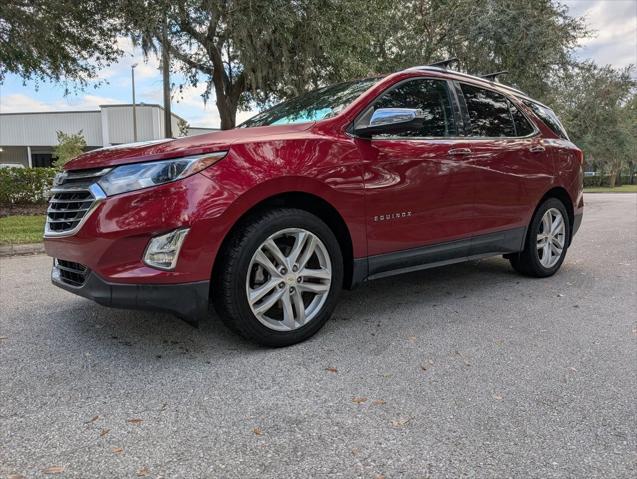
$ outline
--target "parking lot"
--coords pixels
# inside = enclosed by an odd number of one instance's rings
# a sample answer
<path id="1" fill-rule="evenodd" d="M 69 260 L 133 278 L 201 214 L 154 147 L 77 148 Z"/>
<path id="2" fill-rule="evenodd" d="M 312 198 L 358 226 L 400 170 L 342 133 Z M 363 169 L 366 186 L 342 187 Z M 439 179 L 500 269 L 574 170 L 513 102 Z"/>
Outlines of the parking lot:
<path id="1" fill-rule="evenodd" d="M 636 477 L 637 466 L 637 196 L 632 194 L 587 195 L 584 221 L 560 273 L 546 280 L 518 277 L 503 258 L 494 258 L 379 280 L 344 294 L 333 319 L 311 341 L 278 350 L 256 347 L 229 333 L 215 316 L 198 329 L 168 315 L 107 309 L 51 286 L 49 279 L 51 259 L 43 255 L 0 259 L 0 476 L 48 477 L 44 472 L 59 472 L 59 477 L 305 478 L 309 477 L 418 478 L 441 477 Z"/>

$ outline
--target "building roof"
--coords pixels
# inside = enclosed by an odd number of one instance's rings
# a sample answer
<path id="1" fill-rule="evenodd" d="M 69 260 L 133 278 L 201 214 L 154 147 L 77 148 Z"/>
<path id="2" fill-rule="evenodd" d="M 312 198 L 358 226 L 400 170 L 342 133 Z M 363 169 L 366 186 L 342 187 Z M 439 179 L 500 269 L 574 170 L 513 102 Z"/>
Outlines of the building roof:
<path id="1" fill-rule="evenodd" d="M 89 148 L 134 142 L 132 104 L 103 104 L 96 110 L 49 111 L 0 113 L 0 146 L 53 146 L 57 144 L 57 132 L 76 133 L 81 130 Z M 163 106 L 156 104 L 136 103 L 135 113 L 137 126 L 137 141 L 145 141 L 163 138 L 164 124 Z M 181 122 L 186 120 L 172 112 L 172 131 L 179 135 Z M 216 131 L 211 128 L 188 127 L 187 135 Z"/>

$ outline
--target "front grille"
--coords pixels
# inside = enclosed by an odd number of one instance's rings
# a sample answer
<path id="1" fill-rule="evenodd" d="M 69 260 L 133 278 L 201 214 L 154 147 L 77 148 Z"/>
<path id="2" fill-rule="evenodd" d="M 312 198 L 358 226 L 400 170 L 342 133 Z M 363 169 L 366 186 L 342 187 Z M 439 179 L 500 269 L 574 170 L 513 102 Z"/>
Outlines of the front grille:
<path id="1" fill-rule="evenodd" d="M 51 198 L 47 213 L 47 228 L 48 232 L 59 233 L 71 231 L 76 228 L 89 210 L 96 199 L 89 190 L 74 190 L 66 191 L 56 190 Z"/>
<path id="2" fill-rule="evenodd" d="M 65 283 L 75 287 L 80 287 L 85 283 L 89 270 L 87 267 L 79 263 L 57 259 L 55 259 L 55 266 L 59 275 L 58 278 Z"/>
<path id="3" fill-rule="evenodd" d="M 52 196 L 50 198 L 45 229 L 45 236 L 69 235 L 74 233 L 81 225 L 98 200 L 102 199 L 104 196 L 96 181 L 111 169 L 94 169 L 88 170 L 65 172 L 56 177 L 55 186 L 51 191 Z"/>

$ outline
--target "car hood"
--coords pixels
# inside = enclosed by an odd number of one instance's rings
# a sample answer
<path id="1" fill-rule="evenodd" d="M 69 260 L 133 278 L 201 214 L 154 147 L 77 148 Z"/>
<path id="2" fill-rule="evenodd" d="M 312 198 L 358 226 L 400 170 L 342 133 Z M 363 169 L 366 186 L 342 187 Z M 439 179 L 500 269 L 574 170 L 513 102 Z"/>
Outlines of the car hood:
<path id="1" fill-rule="evenodd" d="M 177 139 L 166 139 L 147 142 L 140 142 L 113 146 L 87 152 L 77 157 L 65 165 L 65 170 L 77 170 L 108 167 L 132 163 L 175 158 L 207 153 L 229 149 L 232 144 L 256 141 L 271 137 L 280 137 L 301 132 L 310 128 L 313 123 L 302 123 L 304 124 L 257 127 L 251 128 L 239 128 Z"/>

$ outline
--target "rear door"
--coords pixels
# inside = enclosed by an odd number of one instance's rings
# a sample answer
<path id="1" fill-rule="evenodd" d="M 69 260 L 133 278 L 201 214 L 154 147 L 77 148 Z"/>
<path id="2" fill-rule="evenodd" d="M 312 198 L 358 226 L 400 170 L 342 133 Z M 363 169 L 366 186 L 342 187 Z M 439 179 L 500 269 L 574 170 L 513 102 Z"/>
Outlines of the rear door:
<path id="1" fill-rule="evenodd" d="M 502 231 L 516 231 L 522 236 L 537 202 L 553 182 L 552 164 L 535 126 L 511 100 L 498 92 L 467 83 L 459 83 L 469 126 L 468 135 L 471 163 L 475 169 L 474 182 L 475 189 L 474 202 L 474 211 L 476 215 L 476 236 Z M 473 250 L 472 255 L 481 252 Z"/>
<path id="2" fill-rule="evenodd" d="M 446 242 L 469 237 L 475 228 L 472 208 L 474 179 L 467 164 L 465 140 L 461 135 L 462 127 L 452 83 L 442 79 L 414 78 L 399 83 L 381 95 L 357 120 L 358 125 L 364 124 L 376 108 L 420 108 L 425 114 L 425 125 L 419 129 L 392 136 L 381 135 L 357 140 L 364 162 L 368 236 L 368 250 L 370 256 L 402 251 L 433 244 Z M 455 257 L 465 255 L 467 243 L 460 243 L 451 251 L 443 252 Z M 413 262 L 425 262 L 428 258 L 412 258 Z M 440 256 L 431 260 L 445 260 Z M 373 268 L 370 260 L 370 274 Z"/>

